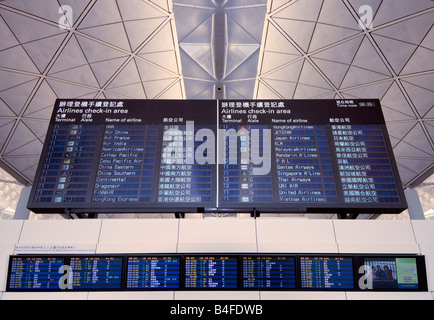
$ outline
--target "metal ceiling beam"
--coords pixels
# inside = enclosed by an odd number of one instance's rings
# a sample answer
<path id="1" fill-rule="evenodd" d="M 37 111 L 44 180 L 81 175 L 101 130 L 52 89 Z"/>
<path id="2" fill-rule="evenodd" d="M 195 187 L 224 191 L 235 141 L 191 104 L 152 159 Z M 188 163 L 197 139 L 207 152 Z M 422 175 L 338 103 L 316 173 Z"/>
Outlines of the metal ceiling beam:
<path id="1" fill-rule="evenodd" d="M 225 71 L 226 61 L 227 30 L 226 23 L 226 15 L 223 8 L 226 1 L 224 0 L 216 0 L 216 6 L 217 4 L 216 12 L 213 17 L 213 43 L 214 65 L 216 82 L 215 85 L 215 95 L 216 99 L 224 99 L 225 95 L 223 81 Z"/>

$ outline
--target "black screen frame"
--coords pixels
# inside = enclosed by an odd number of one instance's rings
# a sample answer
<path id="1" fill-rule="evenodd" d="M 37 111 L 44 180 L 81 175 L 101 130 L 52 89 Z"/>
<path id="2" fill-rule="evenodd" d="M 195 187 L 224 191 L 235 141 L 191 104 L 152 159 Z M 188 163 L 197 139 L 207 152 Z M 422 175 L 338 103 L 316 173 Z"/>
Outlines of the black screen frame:
<path id="1" fill-rule="evenodd" d="M 91 292 L 96 291 L 119 291 L 123 290 L 124 283 L 125 281 L 124 276 L 125 278 L 125 269 L 124 265 L 125 263 L 125 259 L 123 255 L 117 254 L 109 255 L 111 254 L 99 254 L 97 255 L 68 255 L 68 264 L 70 267 L 71 263 L 71 259 L 74 258 L 121 258 L 121 262 L 120 281 L 119 288 L 109 288 L 105 289 L 93 288 L 74 288 L 74 286 L 72 290 L 60 290 L 63 291 Z"/>
<path id="2" fill-rule="evenodd" d="M 146 110 L 145 122 L 139 124 L 154 124 L 159 126 L 158 141 L 156 148 L 155 159 L 160 160 L 162 145 L 161 146 L 163 122 L 157 117 L 163 117 L 158 112 L 159 108 L 173 109 L 175 113 L 185 114 L 185 122 L 193 118 L 196 125 L 210 125 L 218 140 L 218 131 L 222 125 L 220 112 L 221 104 L 229 100 L 133 100 L 57 99 L 38 166 L 27 207 L 37 213 L 63 214 L 68 213 L 82 214 L 105 213 L 191 213 L 236 213 L 243 212 L 255 214 L 278 213 L 337 213 L 341 214 L 354 213 L 399 213 L 407 208 L 407 204 L 386 126 L 379 99 L 359 99 L 349 100 L 358 103 L 367 102 L 374 103 L 375 107 L 363 108 L 363 120 L 357 120 L 362 107 L 356 108 L 336 108 L 336 102 L 345 100 L 257 100 L 261 101 L 281 101 L 288 104 L 288 109 L 294 106 L 293 113 L 300 113 L 297 109 L 307 110 L 306 117 L 312 117 L 312 124 L 320 123 L 328 129 L 328 145 L 333 162 L 336 156 L 330 133 L 331 124 L 324 121 L 328 118 L 334 116 L 323 111 L 322 106 L 335 107 L 338 116 L 341 109 L 356 119 L 353 124 L 365 124 L 365 122 L 380 125 L 395 181 L 400 203 L 345 203 L 337 168 L 333 169 L 338 199 L 337 203 L 282 203 L 276 202 L 276 197 L 279 190 L 276 179 L 277 169 L 272 160 L 272 176 L 274 176 L 272 190 L 274 199 L 273 203 L 233 203 L 227 204 L 222 201 L 223 178 L 221 164 L 212 165 L 211 202 L 191 203 L 160 203 L 156 202 L 148 203 L 143 202 L 131 203 L 108 203 L 92 202 L 90 198 L 84 202 L 72 203 L 36 202 L 36 191 L 41 179 L 49 144 L 55 125 L 65 123 L 56 123 L 56 110 L 59 110 L 61 101 L 79 102 L 84 101 L 96 102 L 107 101 L 121 102 L 133 108 L 139 108 L 134 112 L 144 115 Z M 88 190 L 90 195 L 94 190 L 98 168 L 92 168 Z M 100 155 L 105 131 L 101 129 L 98 140 L 101 145 L 95 153 Z M 152 185 L 154 194 L 158 189 L 158 175 L 154 174 Z M 101 115 L 95 114 L 94 119 L 101 121 Z M 155 163 L 155 171 L 157 174 L 160 164 Z M 205 105 L 211 112 L 202 112 Z M 216 142 L 216 162 L 219 157 L 217 153 L 218 146 Z M 242 100 L 249 103 L 256 100 Z M 271 121 L 267 126 L 272 127 Z"/>
<path id="3" fill-rule="evenodd" d="M 124 278 L 124 287 L 123 285 L 125 291 L 174 291 L 181 290 L 182 286 L 182 281 L 181 281 L 183 273 L 183 256 L 179 254 L 139 254 L 135 255 L 131 254 L 126 255 L 124 260 L 125 264 Z M 150 287 L 146 288 L 128 288 L 128 266 L 129 258 L 133 257 L 146 258 L 161 258 L 165 257 L 178 258 L 179 260 L 179 264 L 178 285 L 178 289 L 170 288 L 154 288 Z"/>
<path id="4" fill-rule="evenodd" d="M 60 258 L 64 259 L 64 261 L 65 265 L 69 265 L 69 263 L 67 255 L 59 255 L 55 254 L 45 255 L 35 255 L 25 254 L 23 255 L 10 255 L 9 258 L 8 270 L 7 274 L 6 289 L 7 292 L 57 292 L 62 289 L 58 288 L 50 289 L 42 289 L 30 288 L 22 289 L 14 288 L 10 288 L 11 284 L 12 267 L 12 263 L 14 259 L 15 258 L 22 258 L 26 259 L 37 258 L 54 258 L 56 259 Z M 59 274 L 59 281 L 62 275 Z"/>
<path id="5" fill-rule="evenodd" d="M 194 253 L 192 254 L 183 254 L 183 259 L 182 278 L 183 280 L 182 285 L 183 291 L 236 291 L 240 290 L 240 258 L 239 260 L 240 255 L 232 253 L 228 254 L 223 253 L 219 253 L 203 254 Z M 186 267 L 187 257 L 192 257 L 196 258 L 205 257 L 209 258 L 214 257 L 216 258 L 225 257 L 236 260 L 236 287 L 234 288 L 227 287 L 223 288 L 202 287 L 186 287 Z"/>
<path id="6" fill-rule="evenodd" d="M 241 271 L 240 282 L 239 280 L 241 290 L 246 291 L 298 291 L 300 287 L 299 284 L 299 266 L 298 259 L 297 255 L 293 254 L 279 254 L 275 253 L 267 254 L 258 253 L 256 254 L 245 254 L 241 255 L 240 260 L 240 267 Z M 271 258 L 280 257 L 290 258 L 294 260 L 294 268 L 295 284 L 295 288 L 245 288 L 243 283 L 244 275 L 243 265 L 244 257 L 264 258 L 271 257 Z"/>
<path id="7" fill-rule="evenodd" d="M 346 254 L 307 254 L 303 255 L 297 255 L 298 278 L 299 283 L 297 284 L 301 291 L 352 291 L 356 290 L 356 279 L 354 271 L 355 271 L 355 263 L 354 265 L 355 260 L 354 255 Z M 349 289 L 350 288 L 335 288 L 337 287 L 329 288 L 307 288 L 302 286 L 301 265 L 301 258 L 329 258 L 333 259 L 338 258 L 350 258 L 351 260 L 352 267 L 351 269 L 353 277 L 353 288 Z"/>
<path id="8" fill-rule="evenodd" d="M 72 213 L 76 214 L 91 213 L 164 213 L 170 212 L 177 213 L 203 213 L 207 207 L 215 207 L 217 183 L 216 165 L 212 165 L 211 186 L 211 202 L 191 203 L 182 202 L 176 203 L 160 203 L 156 201 L 159 181 L 158 176 L 161 162 L 162 143 L 165 125 L 184 125 L 192 118 L 195 122 L 195 126 L 207 125 L 211 127 L 215 135 L 217 127 L 216 120 L 217 104 L 216 100 L 158 100 L 80 99 L 57 99 L 50 122 L 27 205 L 28 209 L 36 213 L 53 214 L 59 214 Z M 42 174 L 53 131 L 58 124 L 87 125 L 76 121 L 69 123 L 56 123 L 56 111 L 61 110 L 60 101 L 67 101 L 72 103 L 86 101 L 94 103 L 104 101 L 122 102 L 129 108 L 136 108 L 134 111 L 138 118 L 142 118 L 142 122 L 135 125 L 154 125 L 158 126 L 156 149 L 154 156 L 155 162 L 152 190 L 155 201 L 147 202 L 126 202 L 104 203 L 92 201 L 92 193 L 97 182 L 96 180 L 99 164 L 93 166 L 89 175 L 90 180 L 85 202 L 63 202 L 59 203 L 51 202 L 36 202 L 38 187 Z M 104 115 L 94 115 L 95 123 L 88 124 L 101 126 L 97 142 L 96 159 L 100 158 L 103 142 L 105 127 L 113 123 L 104 122 Z M 170 108 L 175 113 L 184 114 L 184 122 L 174 123 L 163 123 L 163 118 Z M 211 106 L 215 108 L 214 112 L 202 112 L 205 104 L 207 108 Z M 134 123 L 126 124 L 134 127 Z"/>
<path id="9" fill-rule="evenodd" d="M 233 213 L 242 212 L 259 214 L 292 212 L 293 213 L 333 213 L 344 214 L 353 213 L 357 214 L 366 213 L 398 214 L 408 208 L 398 169 L 380 103 L 379 99 L 353 99 L 355 104 L 368 103 L 374 103 L 375 107 L 365 108 L 361 114 L 357 112 L 362 107 L 336 108 L 336 102 L 345 100 L 242 100 L 243 103 L 255 103 L 259 101 L 276 102 L 282 102 L 286 104 L 285 110 L 291 109 L 292 115 L 308 118 L 308 123 L 290 124 L 294 125 L 323 125 L 327 133 L 327 143 L 331 157 L 338 201 L 334 203 L 290 202 L 280 203 L 276 200 L 279 195 L 276 164 L 274 158 L 274 132 L 272 136 L 272 161 L 271 176 L 274 181 L 272 189 L 274 199 L 273 203 L 263 203 L 259 202 L 251 203 L 224 203 L 221 189 L 224 183 L 222 173 L 218 175 L 219 192 L 216 212 L 229 212 Z M 340 112 L 352 117 L 350 125 L 362 125 L 371 124 L 380 126 L 391 168 L 394 177 L 400 203 L 344 203 L 344 194 L 341 184 L 339 173 L 335 163 L 337 159 L 331 132 L 332 123 L 328 122 L 327 118 L 340 115 Z M 236 115 L 244 121 L 234 124 L 228 123 L 224 125 L 230 126 L 267 125 L 270 130 L 274 125 L 270 119 L 274 116 L 268 114 L 262 116 L 268 123 L 248 123 L 248 113 L 241 115 Z M 219 100 L 219 129 L 223 126 L 221 111 L 223 103 L 231 101 L 240 102 L 240 100 Z M 223 164 L 219 164 L 219 171 L 223 171 Z M 344 123 L 335 123 L 340 126 Z"/>
<path id="10" fill-rule="evenodd" d="M 355 276 L 360 277 L 364 274 L 359 273 L 359 269 L 364 265 L 364 259 L 380 259 L 384 258 L 388 259 L 405 258 L 415 258 L 416 262 L 419 288 L 378 288 L 368 289 L 368 288 L 364 290 L 360 289 L 360 291 L 367 292 L 413 292 L 428 291 L 428 284 L 426 264 L 426 260 L 424 255 L 418 255 L 396 254 L 368 254 L 364 255 L 360 255 L 356 256 L 355 265 Z M 357 286 L 359 287 L 357 283 L 356 281 Z"/>

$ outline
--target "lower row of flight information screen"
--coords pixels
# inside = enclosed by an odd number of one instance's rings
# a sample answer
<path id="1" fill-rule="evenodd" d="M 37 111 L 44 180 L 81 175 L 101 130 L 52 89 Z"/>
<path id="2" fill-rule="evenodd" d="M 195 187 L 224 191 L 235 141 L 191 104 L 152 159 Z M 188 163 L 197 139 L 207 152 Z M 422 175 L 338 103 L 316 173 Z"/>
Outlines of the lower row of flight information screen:
<path id="1" fill-rule="evenodd" d="M 219 255 L 208 255 L 100 256 L 10 256 L 7 287 L 7 291 L 56 291 L 79 290 L 83 291 L 104 290 L 268 290 L 357 290 L 362 289 L 427 291 L 425 263 L 424 256 L 377 256 L 373 257 L 345 256 L 255 255 Z M 360 283 L 368 285 L 360 289 Z"/>

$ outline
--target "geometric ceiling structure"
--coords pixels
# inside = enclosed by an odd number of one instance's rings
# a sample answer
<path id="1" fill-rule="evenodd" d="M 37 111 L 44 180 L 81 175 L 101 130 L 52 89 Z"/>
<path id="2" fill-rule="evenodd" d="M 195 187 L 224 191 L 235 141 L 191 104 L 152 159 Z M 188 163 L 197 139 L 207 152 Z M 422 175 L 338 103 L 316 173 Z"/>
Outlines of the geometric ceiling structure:
<path id="1" fill-rule="evenodd" d="M 7 0 L 0 3 L 0 166 L 22 183 L 32 184 L 54 103 L 56 98 L 161 99 L 185 99 L 180 71 L 178 46 L 175 41 L 174 19 L 169 9 L 168 1 L 116 0 Z"/>
<path id="2" fill-rule="evenodd" d="M 417 186 L 434 173 L 434 2 L 429 0 L 407 1 L 383 0 L 292 0 L 274 0 L 269 5 L 260 57 L 259 70 L 253 99 L 331 99 L 376 98 L 380 99 L 401 178 L 405 187 Z M 361 5 L 368 5 L 372 13 L 372 24 L 367 24 L 367 10 Z"/>
<path id="3" fill-rule="evenodd" d="M 224 97 L 234 99 L 331 99 L 380 98 L 403 184 L 407 187 L 419 185 L 434 172 L 434 2 L 429 0 L 398 1 L 394 0 L 119 0 L 3 0 L 0 6 L 0 166 L 24 185 L 32 185 L 54 103 L 56 98 L 161 99 L 209 99 Z M 370 11 L 365 8 L 372 10 L 372 24 L 367 23 Z M 220 83 L 223 95 L 215 94 Z"/>
<path id="4" fill-rule="evenodd" d="M 263 31 L 263 27 L 267 6 L 267 0 L 244 1 L 210 0 L 203 1 L 191 0 L 173 0 L 173 8 L 177 30 L 186 95 L 186 99 L 252 99 L 257 72 L 258 61 Z"/>

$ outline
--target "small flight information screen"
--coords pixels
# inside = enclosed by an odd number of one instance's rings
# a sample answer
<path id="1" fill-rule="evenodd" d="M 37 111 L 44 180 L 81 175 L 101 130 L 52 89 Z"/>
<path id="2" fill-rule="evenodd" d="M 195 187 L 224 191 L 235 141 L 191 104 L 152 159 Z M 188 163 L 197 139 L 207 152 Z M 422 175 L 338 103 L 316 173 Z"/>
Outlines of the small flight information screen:
<path id="1" fill-rule="evenodd" d="M 186 256 L 184 261 L 185 265 L 185 289 L 237 289 L 237 257 L 225 256 L 217 256 Z"/>
<path id="2" fill-rule="evenodd" d="M 17 291 L 22 290 L 59 290 L 59 281 L 63 274 L 60 269 L 65 263 L 65 259 L 62 257 L 36 257 L 14 256 L 10 258 L 10 265 L 8 283 L 8 289 Z"/>
<path id="3" fill-rule="evenodd" d="M 300 265 L 301 287 L 303 289 L 354 289 L 353 266 L 353 262 L 351 257 L 300 257 Z"/>
<path id="4" fill-rule="evenodd" d="M 296 289 L 295 257 L 281 256 L 244 256 L 242 259 L 243 289 Z"/>
<path id="5" fill-rule="evenodd" d="M 160 256 L 156 257 L 146 256 L 135 256 L 133 257 L 128 257 L 127 264 L 127 289 L 179 289 L 180 285 L 180 257 L 169 257 Z"/>
<path id="6" fill-rule="evenodd" d="M 107 290 L 114 289 L 121 289 L 122 273 L 122 257 L 71 257 L 70 262 L 71 272 L 68 280 L 74 290 L 82 290 L 103 289 Z"/>

